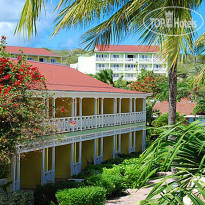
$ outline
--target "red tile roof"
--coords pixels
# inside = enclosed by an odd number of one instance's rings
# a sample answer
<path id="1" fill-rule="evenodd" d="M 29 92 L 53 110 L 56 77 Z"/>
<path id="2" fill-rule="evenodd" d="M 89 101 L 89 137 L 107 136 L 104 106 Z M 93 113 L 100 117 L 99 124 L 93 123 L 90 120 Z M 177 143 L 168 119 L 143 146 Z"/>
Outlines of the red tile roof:
<path id="1" fill-rule="evenodd" d="M 8 52 L 12 54 L 21 54 L 21 51 L 18 50 L 22 50 L 24 54 L 29 55 L 29 54 L 31 55 L 46 56 L 55 56 L 54 54 L 47 50 L 43 48 L 36 48 L 28 47 L 12 46 L 6 46 L 7 53 Z"/>
<path id="2" fill-rule="evenodd" d="M 182 115 L 193 115 L 193 111 L 196 106 L 197 103 L 191 102 L 189 101 L 191 100 L 185 98 L 180 101 L 182 102 L 177 102 L 176 108 L 177 112 L 178 112 Z M 153 110 L 161 110 L 159 111 L 163 114 L 164 113 L 168 113 L 169 109 L 169 106 L 167 101 L 163 101 L 161 102 L 157 102 L 154 107 Z"/>
<path id="3" fill-rule="evenodd" d="M 39 68 L 40 73 L 45 76 L 46 80 L 47 89 L 49 90 L 62 91 L 68 91 L 89 92 L 106 92 L 117 93 L 144 94 L 148 94 L 146 93 L 140 92 L 115 88 L 109 85 L 98 80 L 67 66 L 66 66 L 44 63 L 33 61 L 27 61 L 29 64 Z"/>
<path id="4" fill-rule="evenodd" d="M 135 52 L 133 53 L 137 52 L 141 53 L 154 52 L 158 52 L 159 48 L 159 46 L 155 46 L 149 45 L 151 46 L 143 45 L 111 45 L 107 46 L 97 45 L 96 47 L 96 51 L 100 51 L 100 52 L 104 51 L 109 52 Z"/>

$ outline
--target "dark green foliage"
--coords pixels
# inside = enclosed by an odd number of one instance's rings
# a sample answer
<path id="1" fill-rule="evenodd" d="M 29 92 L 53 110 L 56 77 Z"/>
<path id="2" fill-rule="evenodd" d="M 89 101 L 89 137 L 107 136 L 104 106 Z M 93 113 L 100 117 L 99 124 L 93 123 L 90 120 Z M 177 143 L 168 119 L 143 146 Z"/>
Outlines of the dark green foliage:
<path id="1" fill-rule="evenodd" d="M 194 109 L 194 114 L 196 115 L 197 114 L 201 115 L 205 115 L 205 98 L 203 99 L 199 99 L 201 100 L 197 101 L 197 105 Z"/>
<path id="2" fill-rule="evenodd" d="M 107 196 L 120 196 L 123 189 L 124 189 L 123 178 L 120 172 L 120 168 L 116 166 L 111 169 L 109 169 L 103 168 L 103 169 L 102 173 L 95 175 L 93 175 L 87 178 L 87 182 L 85 182 L 89 185 L 95 186 L 99 186 L 105 188 Z"/>
<path id="3" fill-rule="evenodd" d="M 156 127 L 160 127 L 168 125 L 168 113 L 164 113 L 166 114 L 163 114 L 155 119 L 152 123 L 152 125 Z M 180 115 L 178 111 L 176 114 L 176 123 L 182 123 L 180 122 L 187 123 L 187 120 L 183 117 L 185 116 Z"/>
<path id="4" fill-rule="evenodd" d="M 16 191 L 18 192 L 6 193 L 0 193 L 0 204 L 3 205 L 31 205 L 33 204 L 34 196 L 33 198 L 33 194 L 32 192 Z"/>
<path id="5" fill-rule="evenodd" d="M 40 185 L 35 189 L 34 194 L 34 201 L 36 205 L 50 205 L 51 201 L 57 203 L 56 196 L 55 198 L 55 193 L 59 190 L 71 188 L 76 188 L 85 186 L 84 185 L 84 183 L 80 182 L 75 182 L 64 180 L 59 182 L 51 184 Z"/>
<path id="6" fill-rule="evenodd" d="M 78 188 L 68 189 L 62 190 L 56 193 L 56 197 L 58 201 L 59 205 L 103 205 L 106 199 L 106 191 L 104 188 L 96 186 L 87 186 L 89 187 Z"/>

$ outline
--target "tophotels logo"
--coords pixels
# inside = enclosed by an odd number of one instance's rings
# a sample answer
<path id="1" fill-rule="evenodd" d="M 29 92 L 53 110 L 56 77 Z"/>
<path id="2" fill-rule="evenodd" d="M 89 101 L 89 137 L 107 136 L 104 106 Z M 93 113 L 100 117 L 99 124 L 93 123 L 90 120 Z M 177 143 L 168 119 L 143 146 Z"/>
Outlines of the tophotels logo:
<path id="1" fill-rule="evenodd" d="M 148 13 L 143 19 L 143 23 L 146 28 L 147 29 L 154 33 L 170 36 L 178 36 L 179 34 L 175 34 L 173 29 L 182 28 L 184 29 L 184 33 L 182 33 L 179 35 L 187 35 L 188 33 L 192 33 L 197 31 L 198 30 L 203 26 L 204 22 L 202 15 L 195 11 L 194 10 L 182 7 L 176 7 L 172 6 L 170 7 L 164 7 L 156 9 Z M 176 8 L 180 14 L 179 10 L 182 9 L 186 12 L 192 15 L 191 18 L 182 20 L 175 16 Z M 159 15 L 163 17 L 158 18 L 155 16 Z M 168 32 L 172 29 L 172 33 Z M 164 11 L 160 13 L 160 10 Z M 189 29 L 191 30 L 186 30 Z"/>

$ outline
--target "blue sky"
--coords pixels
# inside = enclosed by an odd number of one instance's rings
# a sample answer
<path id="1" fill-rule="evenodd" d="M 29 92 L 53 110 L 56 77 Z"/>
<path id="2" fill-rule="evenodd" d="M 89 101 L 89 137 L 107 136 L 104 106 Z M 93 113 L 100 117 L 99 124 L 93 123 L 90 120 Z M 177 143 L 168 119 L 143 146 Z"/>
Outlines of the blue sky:
<path id="1" fill-rule="evenodd" d="M 38 23 L 38 33 L 37 37 L 33 37 L 29 40 L 25 40 L 22 36 L 17 36 L 19 35 L 14 36 L 14 30 L 19 18 L 22 9 L 24 4 L 25 0 L 0 0 L 0 35 L 4 35 L 8 37 L 7 38 L 8 45 L 23 46 L 40 47 L 44 47 L 54 49 L 71 49 L 83 47 L 80 43 L 80 36 L 88 29 L 68 29 L 58 32 L 60 33 L 51 39 L 50 37 L 53 31 L 54 25 L 55 25 L 54 21 L 56 14 L 52 11 L 55 7 L 57 0 L 50 1 L 53 3 L 47 3 L 47 7 L 46 18 L 43 12 L 39 22 Z M 132 45 L 140 44 L 137 41 L 137 35 L 135 39 L 133 36 L 127 38 L 119 44 L 128 44 Z M 205 21 L 205 6 L 203 2 L 202 7 L 197 11 L 203 16 Z M 197 32 L 200 34 L 205 32 L 205 25 Z"/>

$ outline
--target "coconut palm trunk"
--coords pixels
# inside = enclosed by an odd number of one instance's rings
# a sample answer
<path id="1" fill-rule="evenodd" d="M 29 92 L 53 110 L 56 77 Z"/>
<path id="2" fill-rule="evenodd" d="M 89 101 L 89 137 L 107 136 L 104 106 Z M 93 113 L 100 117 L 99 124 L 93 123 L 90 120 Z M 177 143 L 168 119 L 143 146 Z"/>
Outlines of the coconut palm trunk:
<path id="1" fill-rule="evenodd" d="M 177 61 L 171 68 L 169 71 L 169 101 L 169 111 L 168 124 L 170 125 L 174 125 L 176 120 L 176 104 L 177 88 Z"/>

